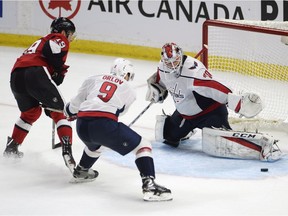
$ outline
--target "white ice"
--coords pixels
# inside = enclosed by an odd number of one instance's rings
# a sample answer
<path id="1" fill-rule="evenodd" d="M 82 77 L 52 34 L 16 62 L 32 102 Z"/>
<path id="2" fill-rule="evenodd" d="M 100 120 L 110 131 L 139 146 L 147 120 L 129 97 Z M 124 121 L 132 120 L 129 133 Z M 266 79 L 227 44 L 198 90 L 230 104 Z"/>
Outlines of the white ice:
<path id="1" fill-rule="evenodd" d="M 200 130 L 186 143 L 178 149 L 172 149 L 159 143 L 153 143 L 157 182 L 171 189 L 174 197 L 173 201 L 151 203 L 142 201 L 141 182 L 139 174 L 134 164 L 134 155 L 128 155 L 124 157 L 105 149 L 102 156 L 93 167 L 100 173 L 96 181 L 83 184 L 69 184 L 71 174 L 64 164 L 61 154 L 61 149 L 51 150 L 52 121 L 43 113 L 41 117 L 33 126 L 20 149 L 24 154 L 24 158 L 20 160 L 8 160 L 0 156 L 0 215 L 149 215 L 230 215 L 288 215 L 288 166 L 286 155 L 279 161 L 271 163 L 252 161 L 221 159 L 209 157 L 201 152 L 201 134 Z M 10 71 L 16 59 L 22 52 L 23 48 L 0 47 L 0 90 L 1 94 L 0 103 L 1 122 L 0 153 L 4 152 L 7 136 L 11 136 L 14 124 L 19 116 L 19 112 L 9 86 Z M 106 73 L 110 70 L 110 66 L 115 57 L 69 53 L 67 62 L 71 67 L 64 83 L 60 88 L 67 101 L 74 95 L 84 79 L 92 74 Z M 130 59 L 134 64 L 136 73 L 134 85 L 137 92 L 138 98 L 127 114 L 119 119 L 128 124 L 149 104 L 145 101 L 146 79 L 156 70 L 157 62 Z M 153 142 L 154 133 L 155 115 L 161 113 L 163 107 L 166 113 L 172 113 L 174 109 L 171 99 L 167 99 L 163 104 L 155 104 L 140 117 L 132 127 L 139 133 Z M 75 129 L 75 122 L 72 122 L 74 133 L 73 151 L 75 159 L 79 162 L 84 146 L 77 136 Z M 279 140 L 279 145 L 285 155 L 288 151 L 286 134 L 271 132 Z M 265 173 L 259 171 L 261 167 L 268 167 L 269 171 Z"/>

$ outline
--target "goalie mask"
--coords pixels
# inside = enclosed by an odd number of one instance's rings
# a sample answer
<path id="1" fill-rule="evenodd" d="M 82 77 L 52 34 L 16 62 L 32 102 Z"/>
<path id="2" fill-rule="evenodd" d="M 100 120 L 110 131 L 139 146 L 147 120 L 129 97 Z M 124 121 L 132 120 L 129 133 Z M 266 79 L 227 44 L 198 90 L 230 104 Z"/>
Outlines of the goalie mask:
<path id="1" fill-rule="evenodd" d="M 76 36 L 76 32 L 75 34 L 76 29 L 74 23 L 70 20 L 68 18 L 62 17 L 58 17 L 60 18 L 57 18 L 51 23 L 50 30 L 51 33 L 62 33 L 60 32 L 65 31 L 66 36 L 69 41 L 73 41 Z"/>
<path id="2" fill-rule="evenodd" d="M 182 64 L 182 60 L 183 54 L 182 50 L 177 44 L 173 43 L 167 43 L 162 47 L 161 56 L 161 60 L 163 63 L 166 71 L 170 73 L 176 72 L 181 65 Z"/>
<path id="3" fill-rule="evenodd" d="M 134 69 L 132 63 L 128 60 L 121 58 L 117 58 L 114 62 L 111 68 L 110 74 L 126 79 L 128 81 L 132 81 L 134 78 Z"/>

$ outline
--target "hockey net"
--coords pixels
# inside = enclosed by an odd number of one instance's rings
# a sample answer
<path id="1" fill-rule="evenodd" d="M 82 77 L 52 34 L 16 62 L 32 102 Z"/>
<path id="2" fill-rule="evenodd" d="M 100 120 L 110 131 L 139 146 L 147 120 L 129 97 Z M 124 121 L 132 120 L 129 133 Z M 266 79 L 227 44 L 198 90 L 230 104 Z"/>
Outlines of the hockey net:
<path id="1" fill-rule="evenodd" d="M 256 117 L 251 119 L 241 118 L 232 111 L 229 114 L 229 120 L 232 126 L 237 126 L 237 129 L 252 130 L 260 128 L 270 128 L 288 131 L 287 121 L 288 113 L 288 22 L 262 21 L 234 20 L 206 20 L 203 25 L 203 44 L 208 46 L 207 51 L 203 53 L 202 60 L 208 69 L 213 73 L 216 78 L 230 87 L 233 91 L 238 93 L 245 92 L 253 92 L 259 94 L 264 104 L 264 110 Z"/>

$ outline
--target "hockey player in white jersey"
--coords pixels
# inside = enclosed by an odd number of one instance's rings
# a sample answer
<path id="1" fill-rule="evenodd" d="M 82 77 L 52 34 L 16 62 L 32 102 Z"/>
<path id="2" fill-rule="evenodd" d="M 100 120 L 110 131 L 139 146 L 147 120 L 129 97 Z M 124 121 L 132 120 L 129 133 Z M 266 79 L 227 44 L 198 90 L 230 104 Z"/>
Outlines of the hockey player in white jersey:
<path id="1" fill-rule="evenodd" d="M 83 141 L 86 146 L 84 150 L 80 161 L 73 174 L 74 182 L 90 181 L 94 180 L 98 175 L 98 171 L 90 169 L 100 156 L 101 150 L 101 146 L 107 147 L 124 156 L 132 151 L 136 156 L 135 162 L 142 179 L 142 187 L 145 201 L 163 201 L 172 200 L 171 191 L 168 189 L 155 183 L 155 174 L 151 143 L 142 137 L 126 125 L 118 121 L 118 117 L 127 111 L 130 106 L 136 99 L 136 94 L 127 81 L 132 81 L 134 76 L 133 67 L 130 61 L 122 58 L 117 58 L 112 66 L 110 74 L 98 75 L 93 76 L 86 79 L 80 88 L 77 95 L 65 106 L 65 112 L 67 117 L 74 118 L 77 114 L 77 120 L 76 125 L 79 138 Z"/>
<path id="2" fill-rule="evenodd" d="M 259 146 L 256 151 L 251 145 L 242 146 L 238 139 L 243 139 L 243 137 L 233 137 L 233 133 L 224 133 L 223 129 L 231 132 L 231 128 L 228 121 L 228 112 L 227 107 L 247 118 L 251 118 L 257 115 L 263 108 L 262 102 L 259 96 L 254 93 L 244 93 L 241 95 L 234 94 L 231 89 L 214 79 L 213 76 L 199 60 L 183 54 L 182 50 L 176 43 L 167 43 L 162 47 L 161 54 L 161 58 L 156 72 L 147 80 L 148 84 L 148 89 L 145 100 L 163 103 L 169 92 L 173 99 L 176 109 L 171 116 L 163 115 L 157 115 L 156 120 L 155 135 L 156 141 L 160 141 L 166 144 L 177 148 L 181 140 L 186 139 L 192 134 L 195 128 L 203 129 L 204 128 L 219 128 L 222 130 L 202 130 L 203 136 L 203 149 L 206 153 L 217 156 L 230 157 L 237 158 L 247 158 L 251 159 L 251 154 L 256 158 L 265 161 L 279 159 L 279 149 L 274 149 L 275 142 L 272 137 L 255 136 L 251 140 L 251 135 L 249 140 Z M 232 145 L 236 145 L 238 150 L 244 148 L 244 153 L 247 149 L 252 152 L 249 157 L 245 157 L 242 153 L 236 152 L 230 155 L 226 153 L 222 155 L 216 150 L 211 150 L 211 148 L 216 148 L 216 141 L 218 148 L 228 148 L 227 141 Z M 221 135 L 230 136 L 234 138 L 222 142 L 218 142 Z M 207 140 L 207 134 L 213 134 Z"/>

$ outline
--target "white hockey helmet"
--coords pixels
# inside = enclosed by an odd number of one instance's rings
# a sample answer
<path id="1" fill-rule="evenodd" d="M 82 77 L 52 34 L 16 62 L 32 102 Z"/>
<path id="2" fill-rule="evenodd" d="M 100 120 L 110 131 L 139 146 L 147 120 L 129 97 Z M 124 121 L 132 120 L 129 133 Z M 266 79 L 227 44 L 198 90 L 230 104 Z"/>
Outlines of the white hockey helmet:
<path id="1" fill-rule="evenodd" d="M 183 52 L 182 50 L 177 44 L 172 42 L 173 43 L 167 43 L 162 47 L 161 56 L 161 60 L 166 68 L 167 68 L 167 72 L 168 72 L 172 73 L 177 71 L 177 69 L 181 66 L 182 62 Z"/>
<path id="2" fill-rule="evenodd" d="M 128 81 L 133 80 L 134 76 L 134 70 L 133 65 L 129 60 L 122 58 L 116 58 L 111 67 L 111 69 L 110 74 L 115 75 L 119 77 L 124 78 Z"/>

